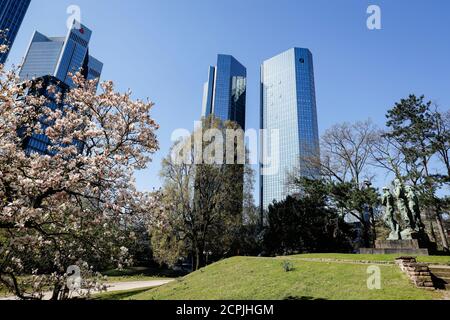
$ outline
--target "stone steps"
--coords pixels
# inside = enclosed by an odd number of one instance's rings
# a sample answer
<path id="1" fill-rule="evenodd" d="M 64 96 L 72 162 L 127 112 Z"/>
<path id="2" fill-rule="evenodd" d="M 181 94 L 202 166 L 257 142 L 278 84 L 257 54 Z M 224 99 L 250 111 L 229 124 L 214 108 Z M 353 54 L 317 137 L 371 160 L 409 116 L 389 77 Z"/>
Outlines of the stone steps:
<path id="1" fill-rule="evenodd" d="M 439 278 L 446 278 L 450 277 L 450 267 L 442 266 L 430 266 L 430 270 L 433 274 L 434 275 Z"/>
<path id="2" fill-rule="evenodd" d="M 442 266 L 430 265 L 429 268 L 431 273 L 433 277 L 433 282 L 441 289 L 450 290 L 450 266 Z"/>
<path id="3" fill-rule="evenodd" d="M 433 271 L 433 270 L 431 271 L 436 277 L 443 278 L 450 278 L 450 273 L 436 272 Z"/>
<path id="4" fill-rule="evenodd" d="M 435 282 L 432 274 L 429 268 L 428 264 L 421 263 L 417 263 L 416 258 L 412 257 L 402 257 L 397 259 L 396 258 L 396 262 L 399 266 L 402 271 L 405 272 L 412 282 L 419 288 L 430 290 L 434 290 L 435 286 Z"/>
<path id="5" fill-rule="evenodd" d="M 447 283 L 442 280 L 438 278 L 433 278 L 433 283 L 435 288 L 438 289 L 442 290 L 446 290 L 450 291 L 450 283 Z"/>
<path id="6" fill-rule="evenodd" d="M 449 283 L 448 281 L 450 281 L 450 277 L 449 275 L 445 275 L 437 274 L 431 271 L 431 272 L 435 277 L 440 279 L 447 280 L 446 282 Z"/>
<path id="7" fill-rule="evenodd" d="M 450 285 L 450 277 L 444 278 L 440 278 L 442 277 L 438 278 L 442 280 L 447 284 Z"/>
<path id="8" fill-rule="evenodd" d="M 433 275 L 435 280 L 435 281 L 439 282 L 443 284 L 447 284 L 450 285 L 450 277 L 448 278 L 437 277 Z"/>

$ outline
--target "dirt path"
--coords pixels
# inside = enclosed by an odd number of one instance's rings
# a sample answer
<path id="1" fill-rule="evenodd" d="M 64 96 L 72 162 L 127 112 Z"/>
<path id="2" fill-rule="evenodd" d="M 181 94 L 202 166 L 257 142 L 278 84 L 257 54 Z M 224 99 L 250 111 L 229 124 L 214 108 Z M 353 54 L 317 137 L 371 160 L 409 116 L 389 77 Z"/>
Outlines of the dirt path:
<path id="1" fill-rule="evenodd" d="M 443 300 L 450 300 L 450 291 L 445 291 L 443 295 Z"/>
<path id="2" fill-rule="evenodd" d="M 395 265 L 395 262 L 391 261 L 380 261 L 358 260 L 354 260 L 338 259 L 316 258 L 307 258 L 285 257 L 277 257 L 277 259 L 291 260 L 298 261 L 314 262 L 331 263 L 356 264 L 364 265 L 368 264 L 375 265 Z"/>
<path id="3" fill-rule="evenodd" d="M 140 281 L 124 282 L 107 283 L 108 290 L 106 291 L 109 292 L 124 291 L 137 289 L 150 288 L 156 287 L 175 281 L 172 279 L 168 279 L 166 280 Z M 45 292 L 43 300 L 49 300 L 53 294 L 50 292 Z M 0 300 L 19 300 L 14 296 L 0 298 Z M 72 297 L 74 298 L 80 296 L 77 294 L 73 294 Z"/>

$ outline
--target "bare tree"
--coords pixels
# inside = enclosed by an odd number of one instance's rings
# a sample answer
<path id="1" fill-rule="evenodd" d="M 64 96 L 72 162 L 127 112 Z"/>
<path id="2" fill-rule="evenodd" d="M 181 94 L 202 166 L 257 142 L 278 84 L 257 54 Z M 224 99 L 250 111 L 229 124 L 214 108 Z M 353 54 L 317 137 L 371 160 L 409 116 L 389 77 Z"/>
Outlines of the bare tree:
<path id="1" fill-rule="evenodd" d="M 414 163 L 408 162 L 402 150 L 402 146 L 398 141 L 389 135 L 389 132 L 381 130 L 377 132 L 377 134 L 374 145 L 372 143 L 371 154 L 371 165 L 386 171 L 394 175 L 397 180 L 405 181 L 405 177 L 408 177 L 411 183 L 415 186 L 419 184 L 424 172 L 423 168 Z"/>
<path id="2" fill-rule="evenodd" d="M 173 152 L 163 161 L 161 175 L 164 184 L 163 191 L 167 214 L 166 220 L 153 228 L 152 244 L 156 251 L 156 259 L 160 262 L 174 264 L 177 259 L 191 255 L 193 259 L 193 269 L 197 270 L 205 264 L 205 252 L 213 251 L 215 256 L 223 256 L 229 252 L 242 224 L 243 201 L 249 198 L 248 192 L 252 192 L 253 177 L 253 170 L 242 164 L 199 163 L 195 161 L 195 134 L 182 142 L 183 150 L 192 158 L 181 161 L 173 157 Z M 210 118 L 204 120 L 203 130 L 210 128 L 217 128 L 223 135 L 227 129 L 236 128 L 233 123 L 223 123 L 217 119 Z"/>
<path id="3" fill-rule="evenodd" d="M 435 128 L 433 137 L 432 139 L 433 143 L 433 147 L 437 154 L 438 158 L 444 167 L 445 172 L 444 182 L 450 183 L 450 110 L 444 113 L 439 113 L 436 108 L 434 115 L 434 124 Z"/>
<path id="4" fill-rule="evenodd" d="M 321 153 L 322 155 L 320 165 L 322 175 L 332 180 L 336 180 L 340 182 L 351 182 L 360 187 L 365 180 L 372 180 L 373 178 L 369 170 L 369 166 L 371 151 L 377 139 L 377 131 L 375 125 L 369 120 L 362 122 L 357 122 L 353 124 L 346 123 L 335 125 L 324 134 L 321 141 Z"/>
<path id="5" fill-rule="evenodd" d="M 369 243 L 371 225 L 374 225 L 374 218 L 372 214 L 371 222 L 367 221 L 364 215 L 367 211 L 373 212 L 373 206 L 377 201 L 377 197 L 376 190 L 370 187 L 370 182 L 374 179 L 370 172 L 370 162 L 372 149 L 377 140 L 377 127 L 369 120 L 362 122 L 337 124 L 327 131 L 321 138 L 321 156 L 309 156 L 302 159 L 301 163 L 311 171 L 315 169 L 320 171 L 320 175 L 330 186 L 330 192 L 333 204 L 338 207 L 343 214 L 352 216 L 358 220 L 363 227 L 365 244 Z M 293 171 L 290 178 L 291 183 L 301 187 L 301 178 Z"/>

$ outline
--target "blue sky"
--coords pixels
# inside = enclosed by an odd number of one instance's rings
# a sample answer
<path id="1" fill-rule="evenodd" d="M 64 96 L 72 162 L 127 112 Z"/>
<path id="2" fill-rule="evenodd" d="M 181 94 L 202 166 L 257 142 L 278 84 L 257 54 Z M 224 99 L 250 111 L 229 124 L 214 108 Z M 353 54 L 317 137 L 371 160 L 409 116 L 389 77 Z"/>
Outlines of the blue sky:
<path id="1" fill-rule="evenodd" d="M 157 104 L 152 115 L 162 127 L 158 133 L 161 147 L 149 169 L 137 174 L 138 187 L 142 190 L 150 190 L 160 186 L 158 174 L 161 158 L 169 152 L 171 132 L 179 128 L 191 129 L 200 116 L 203 84 L 206 80 L 209 65 L 215 65 L 217 53 L 232 54 L 248 68 L 247 128 L 259 128 L 259 69 L 262 61 L 294 46 L 310 48 L 314 56 L 319 124 L 322 133 L 335 123 L 370 119 L 381 125 L 385 122 L 384 115 L 395 102 L 411 93 L 424 94 L 447 110 L 450 105 L 450 0 L 419 1 L 409 0 L 384 1 L 346 0 L 337 1 L 325 0 L 189 0 L 33 0 L 9 58 L 10 63 L 20 63 L 34 30 L 53 36 L 66 34 L 67 6 L 74 4 L 81 8 L 82 22 L 94 31 L 89 51 L 105 64 L 102 79 L 114 80 L 119 90 L 132 89 L 136 98 L 149 98 Z M 366 26 L 366 9 L 371 4 L 380 5 L 382 12 L 382 30 L 369 31 Z"/>

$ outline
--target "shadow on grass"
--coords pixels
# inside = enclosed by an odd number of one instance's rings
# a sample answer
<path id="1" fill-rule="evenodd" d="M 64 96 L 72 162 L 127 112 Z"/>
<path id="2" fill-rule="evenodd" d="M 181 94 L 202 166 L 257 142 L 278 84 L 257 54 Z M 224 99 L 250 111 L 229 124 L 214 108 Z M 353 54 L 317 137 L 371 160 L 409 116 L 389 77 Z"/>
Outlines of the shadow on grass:
<path id="1" fill-rule="evenodd" d="M 325 301 L 328 299 L 318 298 L 311 297 L 305 296 L 299 296 L 301 297 L 295 296 L 289 296 L 284 299 L 286 301 Z"/>
<path id="2" fill-rule="evenodd" d="M 101 272 L 103 276 L 104 275 L 110 277 L 133 276 L 140 276 L 159 277 L 163 277 L 161 278 L 167 277 L 174 278 L 182 276 L 186 276 L 187 272 L 176 271 L 167 269 L 162 269 L 146 267 L 131 267 L 122 270 L 114 269 Z"/>

